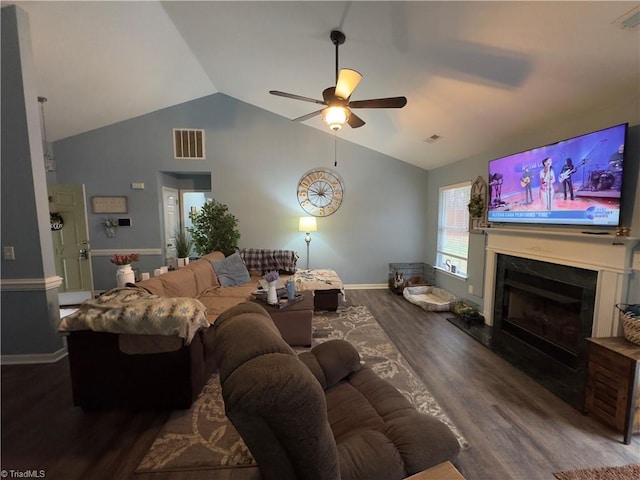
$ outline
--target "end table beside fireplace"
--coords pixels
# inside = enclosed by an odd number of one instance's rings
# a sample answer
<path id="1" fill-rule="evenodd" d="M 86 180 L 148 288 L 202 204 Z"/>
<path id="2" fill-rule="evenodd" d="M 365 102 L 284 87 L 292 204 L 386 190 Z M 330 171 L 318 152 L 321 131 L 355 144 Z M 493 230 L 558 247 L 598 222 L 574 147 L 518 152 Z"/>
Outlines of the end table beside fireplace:
<path id="1" fill-rule="evenodd" d="M 626 445 L 630 444 L 632 433 L 640 433 L 640 347 L 622 337 L 606 337 L 604 338 L 588 338 L 589 346 L 589 373 L 586 394 L 586 411 L 623 434 L 623 440 Z"/>

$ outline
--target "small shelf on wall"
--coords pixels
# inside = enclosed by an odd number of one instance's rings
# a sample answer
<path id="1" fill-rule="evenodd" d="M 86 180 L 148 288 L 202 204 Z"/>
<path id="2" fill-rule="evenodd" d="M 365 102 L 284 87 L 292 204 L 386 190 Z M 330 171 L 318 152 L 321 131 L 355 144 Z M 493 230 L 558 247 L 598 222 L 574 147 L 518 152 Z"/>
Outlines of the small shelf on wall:
<path id="1" fill-rule="evenodd" d="M 470 195 L 470 202 L 482 201 L 482 211 L 480 215 L 473 215 L 470 211 L 469 226 L 469 233 L 483 233 L 483 229 L 487 226 L 488 189 L 486 181 L 479 175 L 472 185 Z"/>

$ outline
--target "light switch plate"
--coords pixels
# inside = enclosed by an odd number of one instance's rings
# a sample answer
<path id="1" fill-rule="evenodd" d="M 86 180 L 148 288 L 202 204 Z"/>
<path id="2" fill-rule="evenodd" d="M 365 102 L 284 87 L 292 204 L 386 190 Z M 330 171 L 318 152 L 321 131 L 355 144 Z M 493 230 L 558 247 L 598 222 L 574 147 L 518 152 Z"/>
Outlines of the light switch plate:
<path id="1" fill-rule="evenodd" d="M 3 258 L 6 260 L 15 260 L 15 254 L 14 247 L 12 246 L 4 246 L 3 249 Z"/>

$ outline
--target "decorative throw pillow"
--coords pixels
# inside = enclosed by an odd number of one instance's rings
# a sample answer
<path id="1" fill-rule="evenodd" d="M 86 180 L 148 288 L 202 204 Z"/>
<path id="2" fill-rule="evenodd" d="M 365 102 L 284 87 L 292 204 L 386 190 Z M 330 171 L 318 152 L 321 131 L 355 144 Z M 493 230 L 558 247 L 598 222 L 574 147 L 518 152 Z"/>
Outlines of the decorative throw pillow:
<path id="1" fill-rule="evenodd" d="M 247 283 L 250 279 L 250 275 L 240 255 L 237 252 L 223 259 L 217 260 L 213 260 L 211 263 L 221 285 L 224 286 L 233 286 Z"/>

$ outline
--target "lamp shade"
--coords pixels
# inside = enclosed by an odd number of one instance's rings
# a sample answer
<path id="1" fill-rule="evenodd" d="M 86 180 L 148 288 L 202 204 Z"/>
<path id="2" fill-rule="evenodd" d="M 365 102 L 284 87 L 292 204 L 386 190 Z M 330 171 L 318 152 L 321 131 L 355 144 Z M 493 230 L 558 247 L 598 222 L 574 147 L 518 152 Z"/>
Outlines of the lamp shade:
<path id="1" fill-rule="evenodd" d="M 300 217 L 299 222 L 299 231 L 308 233 L 309 232 L 313 232 L 317 231 L 317 226 L 316 217 Z"/>

